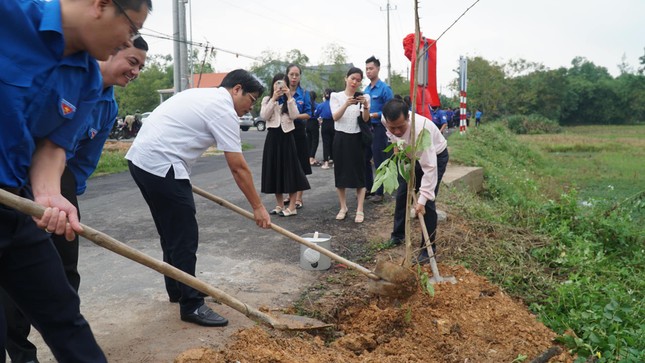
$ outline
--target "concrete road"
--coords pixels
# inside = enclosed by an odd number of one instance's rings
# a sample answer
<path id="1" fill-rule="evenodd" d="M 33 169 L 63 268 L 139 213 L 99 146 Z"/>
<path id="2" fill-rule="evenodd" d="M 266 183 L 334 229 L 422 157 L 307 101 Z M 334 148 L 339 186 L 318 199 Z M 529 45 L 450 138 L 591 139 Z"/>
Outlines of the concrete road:
<path id="1" fill-rule="evenodd" d="M 227 307 L 215 304 L 210 298 L 206 300 L 215 310 L 230 319 L 230 325 L 225 328 L 205 328 L 180 321 L 178 305 L 169 303 L 165 292 L 162 275 L 83 239 L 81 243 L 79 268 L 82 278 L 80 291 L 83 313 L 92 326 L 95 336 L 112 362 L 170 362 L 185 349 L 205 345 L 221 347 L 230 334 L 253 323 L 241 314 Z M 301 289 L 311 283 L 320 272 L 303 270 L 299 266 L 299 245 L 271 230 L 262 230 L 252 221 L 196 195 L 197 216 L 200 229 L 200 243 L 198 253 L 197 277 L 251 305 L 275 308 L 287 306 L 299 296 Z M 80 199 L 82 222 L 107 234 L 157 259 L 161 259 L 158 237 L 148 207 L 128 172 L 119 174 L 94 178 L 89 181 L 87 191 Z M 332 220 L 339 208 L 334 186 L 333 169 L 324 170 L 316 166 L 309 178 L 312 189 L 304 193 L 304 206 L 296 217 L 274 217 L 273 222 L 300 235 L 313 231 L 317 226 L 307 222 L 309 214 L 327 214 Z M 249 205 L 235 183 L 222 155 L 201 158 L 193 170 L 191 180 L 194 184 L 250 211 Z M 244 152 L 258 190 L 260 183 L 262 150 L 266 133 L 253 130 L 241 133 L 244 142 L 252 145 L 253 149 Z M 54 361 L 48 349 L 34 333 L 39 349 L 40 362 Z M 267 210 L 272 209 L 275 203 L 274 195 L 262 195 Z"/>

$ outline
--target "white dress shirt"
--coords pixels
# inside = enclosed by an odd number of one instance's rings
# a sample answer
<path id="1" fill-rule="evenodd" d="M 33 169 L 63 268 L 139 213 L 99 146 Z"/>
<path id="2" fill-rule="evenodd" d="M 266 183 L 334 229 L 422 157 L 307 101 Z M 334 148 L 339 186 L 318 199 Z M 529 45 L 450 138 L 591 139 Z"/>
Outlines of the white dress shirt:
<path id="1" fill-rule="evenodd" d="M 231 95 L 226 88 L 192 88 L 176 94 L 156 108 L 146 120 L 125 157 L 135 165 L 156 176 L 165 177 L 172 165 L 176 179 L 189 179 L 192 167 L 200 156 L 211 146 L 225 152 L 242 152 L 239 123 Z"/>

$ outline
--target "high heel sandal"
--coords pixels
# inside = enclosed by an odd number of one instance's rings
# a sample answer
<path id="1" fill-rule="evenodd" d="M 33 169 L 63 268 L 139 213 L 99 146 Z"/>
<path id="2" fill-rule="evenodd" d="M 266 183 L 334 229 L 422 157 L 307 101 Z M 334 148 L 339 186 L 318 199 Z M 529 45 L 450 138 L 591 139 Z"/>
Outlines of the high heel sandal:
<path id="1" fill-rule="evenodd" d="M 348 210 L 349 209 L 341 209 L 336 216 L 335 220 L 344 220 L 346 217 Z"/>
<path id="2" fill-rule="evenodd" d="M 355 223 L 362 223 L 364 220 L 364 212 L 357 211 L 356 214 L 355 219 Z"/>

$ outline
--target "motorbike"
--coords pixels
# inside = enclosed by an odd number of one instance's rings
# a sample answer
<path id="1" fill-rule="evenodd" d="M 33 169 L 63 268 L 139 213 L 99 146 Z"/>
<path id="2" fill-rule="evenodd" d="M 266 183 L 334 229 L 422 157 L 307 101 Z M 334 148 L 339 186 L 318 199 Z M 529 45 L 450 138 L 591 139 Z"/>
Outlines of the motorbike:
<path id="1" fill-rule="evenodd" d="M 128 126 L 126 121 L 122 118 L 118 118 L 114 124 L 110 133 L 109 138 L 117 140 L 128 139 L 136 137 L 141 127 L 142 123 L 141 121 L 136 119 L 133 121 L 131 129 Z"/>

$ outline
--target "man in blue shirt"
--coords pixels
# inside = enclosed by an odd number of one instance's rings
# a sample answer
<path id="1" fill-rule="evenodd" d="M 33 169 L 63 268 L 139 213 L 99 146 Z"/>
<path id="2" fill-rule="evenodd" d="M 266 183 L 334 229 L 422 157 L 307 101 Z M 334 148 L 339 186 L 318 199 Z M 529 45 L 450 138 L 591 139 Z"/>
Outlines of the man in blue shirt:
<path id="1" fill-rule="evenodd" d="M 324 90 L 324 101 L 317 106 L 314 112 L 314 118 L 320 121 L 321 127 L 321 134 L 323 145 L 323 162 L 322 169 L 329 169 L 330 167 L 329 162 L 333 159 L 332 150 L 333 139 L 335 130 L 334 129 L 334 122 L 332 113 L 330 107 L 330 97 L 332 90 L 328 88 Z"/>
<path id="2" fill-rule="evenodd" d="M 373 129 L 373 138 L 371 148 L 367 147 L 365 151 L 366 163 L 366 185 L 368 197 L 372 201 L 378 203 L 383 201 L 383 189 L 382 185 L 371 197 L 371 189 L 374 181 L 371 161 L 372 157 L 375 170 L 387 159 L 388 155 L 383 150 L 387 147 L 388 141 L 385 128 L 381 122 L 381 110 L 383 105 L 388 101 L 394 97 L 391 88 L 384 82 L 379 79 L 380 61 L 373 56 L 366 60 L 366 77 L 370 80 L 370 84 L 364 89 L 364 93 L 370 94 L 370 111 L 371 125 Z"/>
<path id="3" fill-rule="evenodd" d="M 86 181 L 96 168 L 104 145 L 115 121 L 118 111 L 118 107 L 114 97 L 113 85 L 124 87 L 132 80 L 136 79 L 144 65 L 148 46 L 144 39 L 140 37 L 134 40 L 134 46 L 122 50 L 104 62 L 99 62 L 103 85 L 103 90 L 91 114 L 91 122 L 86 124 L 85 129 L 81 130 L 79 143 L 68 161 L 61 180 L 61 194 L 78 209 L 77 195 L 83 194 L 86 188 Z M 5 314 L 8 318 L 7 331 L 8 344 L 7 351 L 13 362 L 22 362 L 37 361 L 36 354 L 36 347 L 27 339 L 30 332 L 30 324 L 17 307 L 11 302 L 4 301 Z M 80 285 L 80 276 L 77 270 L 79 247 L 79 240 L 77 235 L 72 241 L 68 241 L 62 236 L 53 234 L 52 239 L 63 264 L 65 273 L 70 284 L 77 292 Z"/>
<path id="4" fill-rule="evenodd" d="M 66 157 L 77 143 L 78 133 L 96 102 L 102 87 L 96 59 L 105 60 L 119 48 L 131 45 L 131 38 L 139 32 L 151 6 L 151 0 L 124 0 L 114 1 L 33 0 L 31 1 L 0 1 L 0 38 L 4 40 L 0 53 L 0 130 L 0 189 L 30 199 L 46 207 L 44 215 L 37 220 L 0 204 L 0 285 L 40 332 L 59 362 L 106 362 L 105 357 L 95 340 L 88 324 L 80 313 L 80 300 L 65 278 L 61 263 L 50 239 L 50 233 L 64 234 L 70 240 L 76 231 L 81 231 L 76 210 L 60 193 L 60 180 Z M 5 361 L 5 321 L 0 318 L 0 361 Z"/>

